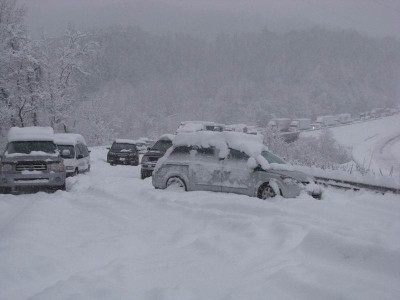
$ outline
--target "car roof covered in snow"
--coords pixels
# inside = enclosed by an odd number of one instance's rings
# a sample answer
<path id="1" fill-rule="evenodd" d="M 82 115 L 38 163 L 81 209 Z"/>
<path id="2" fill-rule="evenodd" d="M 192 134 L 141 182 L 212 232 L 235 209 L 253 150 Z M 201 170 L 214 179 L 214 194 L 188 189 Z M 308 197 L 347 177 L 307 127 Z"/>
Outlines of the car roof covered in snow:
<path id="1" fill-rule="evenodd" d="M 173 145 L 178 146 L 184 145 L 191 146 L 196 146 L 205 148 L 210 147 L 215 147 L 219 149 L 221 157 L 225 157 L 229 152 L 229 148 L 235 149 L 243 152 L 250 156 L 255 157 L 261 154 L 261 152 L 267 150 L 267 147 L 262 142 L 262 138 L 259 136 L 251 135 L 239 132 L 228 132 L 198 131 L 200 132 L 184 133 L 178 134 L 173 141 Z"/>
<path id="2" fill-rule="evenodd" d="M 162 134 L 164 135 L 160 136 L 159 140 L 173 141 L 175 137 L 175 135 L 171 134 Z"/>
<path id="3" fill-rule="evenodd" d="M 76 145 L 77 143 L 81 143 L 86 145 L 86 142 L 82 135 L 73 133 L 57 133 L 59 134 L 55 134 L 55 143 L 58 145 Z"/>
<path id="4" fill-rule="evenodd" d="M 54 132 L 53 128 L 49 127 L 25 127 L 21 128 L 17 127 L 12 127 L 9 131 L 7 137 L 8 142 L 23 141 L 54 141 L 55 135 L 54 137 Z"/>
<path id="5" fill-rule="evenodd" d="M 128 139 L 117 139 L 116 138 L 115 143 L 128 144 L 132 144 L 136 145 L 137 143 L 137 141 Z"/>

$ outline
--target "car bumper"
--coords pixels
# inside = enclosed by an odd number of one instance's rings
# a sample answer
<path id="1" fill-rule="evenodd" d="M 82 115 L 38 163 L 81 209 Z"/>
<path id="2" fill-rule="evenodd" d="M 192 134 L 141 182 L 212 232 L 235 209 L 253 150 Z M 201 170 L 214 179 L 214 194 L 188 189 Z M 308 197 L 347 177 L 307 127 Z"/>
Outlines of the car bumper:
<path id="1" fill-rule="evenodd" d="M 9 188 L 12 190 L 21 188 L 38 187 L 59 187 L 65 185 L 66 172 L 55 172 L 53 173 L 27 174 L 14 173 L 6 174 L 0 174 L 0 188 Z"/>

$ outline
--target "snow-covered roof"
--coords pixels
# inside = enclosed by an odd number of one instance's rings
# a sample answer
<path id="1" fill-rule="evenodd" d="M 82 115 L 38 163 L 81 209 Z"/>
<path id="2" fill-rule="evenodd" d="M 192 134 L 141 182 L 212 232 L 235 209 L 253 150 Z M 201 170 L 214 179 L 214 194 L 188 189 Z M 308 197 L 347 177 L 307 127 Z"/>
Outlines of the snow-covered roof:
<path id="1" fill-rule="evenodd" d="M 175 137 L 175 135 L 171 134 L 164 134 L 158 139 L 161 140 L 168 140 L 173 141 Z"/>
<path id="2" fill-rule="evenodd" d="M 115 143 L 128 144 L 134 144 L 134 146 L 137 142 L 138 141 L 127 139 L 117 139 L 116 138 Z"/>
<path id="3" fill-rule="evenodd" d="M 58 145 L 76 145 L 77 143 L 81 143 L 86 145 L 86 142 L 82 135 L 73 133 L 57 133 L 59 134 L 55 134 L 55 143 Z"/>
<path id="4" fill-rule="evenodd" d="M 198 131 L 205 130 L 207 126 L 220 127 L 221 129 L 226 125 L 215 123 L 216 122 L 204 121 L 184 121 L 183 123 L 182 121 L 176 132 L 178 133 L 187 132 L 194 132 Z"/>
<path id="5" fill-rule="evenodd" d="M 261 138 L 258 136 L 245 134 L 238 132 L 227 132 L 199 131 L 200 132 L 178 134 L 173 141 L 173 145 L 185 145 L 203 147 L 215 147 L 219 149 L 221 157 L 225 157 L 229 152 L 229 147 L 243 152 L 250 156 L 256 156 L 260 155 L 262 151 L 267 150 L 267 147 L 262 142 Z"/>
<path id="6" fill-rule="evenodd" d="M 7 137 L 8 142 L 23 141 L 52 141 L 54 142 L 55 135 L 54 134 L 53 128 L 49 127 L 25 127 L 21 128 L 17 127 L 12 127 L 9 131 Z"/>

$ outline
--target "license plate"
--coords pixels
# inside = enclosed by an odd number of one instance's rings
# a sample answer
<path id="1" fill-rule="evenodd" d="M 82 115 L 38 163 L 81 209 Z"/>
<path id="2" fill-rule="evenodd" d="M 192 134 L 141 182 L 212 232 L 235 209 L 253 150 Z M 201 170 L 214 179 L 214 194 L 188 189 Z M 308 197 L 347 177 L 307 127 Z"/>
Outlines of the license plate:
<path id="1" fill-rule="evenodd" d="M 120 158 L 120 161 L 125 161 L 125 158 Z"/>

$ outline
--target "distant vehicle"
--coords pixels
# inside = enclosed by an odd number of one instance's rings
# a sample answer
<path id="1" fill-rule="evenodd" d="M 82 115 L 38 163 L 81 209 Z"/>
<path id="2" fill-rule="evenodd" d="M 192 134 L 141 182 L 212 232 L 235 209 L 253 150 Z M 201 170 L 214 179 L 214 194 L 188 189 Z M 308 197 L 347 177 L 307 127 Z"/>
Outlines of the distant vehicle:
<path id="1" fill-rule="evenodd" d="M 260 134 L 261 134 L 262 129 L 258 128 L 255 126 L 243 124 L 233 124 L 229 125 L 225 125 L 223 131 L 228 131 L 241 132 L 255 135 Z"/>
<path id="2" fill-rule="evenodd" d="M 311 119 L 303 118 L 299 119 L 295 119 L 290 123 L 290 127 L 289 130 L 292 131 L 296 131 L 307 130 L 311 129 Z"/>
<path id="3" fill-rule="evenodd" d="M 141 162 L 141 180 L 151 176 L 157 162 L 166 152 L 172 145 L 172 141 L 175 136 L 170 134 L 166 134 L 161 136 L 157 142 L 148 150 L 148 152 L 143 155 Z"/>
<path id="4" fill-rule="evenodd" d="M 336 125 L 337 123 L 337 121 L 336 121 L 334 116 L 330 115 L 326 115 L 328 116 L 320 116 L 316 118 L 315 124 L 317 128 L 321 128 Z"/>
<path id="5" fill-rule="evenodd" d="M 335 116 L 335 120 L 339 123 L 342 124 L 346 124 L 352 122 L 351 114 L 347 113 L 343 113 L 345 114 L 339 114 Z"/>
<path id="6" fill-rule="evenodd" d="M 8 143 L 0 161 L 0 192 L 6 193 L 11 192 L 15 192 L 18 190 L 29 190 L 44 188 L 54 190 L 65 190 L 66 186 L 65 182 L 66 174 L 63 160 L 60 156 L 54 140 L 54 133 L 52 127 L 26 127 L 22 128 L 14 127 L 9 130 L 7 138 Z"/>
<path id="7" fill-rule="evenodd" d="M 284 132 L 290 131 L 289 130 L 291 123 L 291 119 L 287 118 L 276 118 L 269 121 L 269 122 L 267 126 L 274 130 Z"/>
<path id="8" fill-rule="evenodd" d="M 225 125 L 212 122 L 202 121 L 184 121 L 186 122 L 181 122 L 180 125 L 177 130 L 176 133 L 190 132 L 203 131 L 223 131 Z"/>
<path id="9" fill-rule="evenodd" d="M 139 153 L 134 140 L 124 139 L 117 139 L 112 145 L 107 155 L 107 162 L 111 165 L 121 164 L 128 165 L 132 165 L 136 166 L 139 165 Z"/>
<path id="10" fill-rule="evenodd" d="M 152 177 L 153 186 L 158 189 L 164 189 L 171 186 L 187 191 L 203 190 L 208 191 L 234 193 L 258 197 L 262 199 L 273 197 L 278 194 L 288 198 L 297 196 L 304 190 L 317 199 L 321 197 L 321 189 L 315 185 L 313 178 L 301 172 L 295 170 L 281 159 L 268 151 L 259 137 L 242 133 L 232 132 L 194 132 L 175 136 L 172 146 L 157 164 Z"/>
<path id="11" fill-rule="evenodd" d="M 78 134 L 68 133 L 61 133 L 59 134 L 55 134 L 55 142 L 60 152 L 61 156 L 64 160 L 64 163 L 67 174 L 67 176 L 73 176 L 79 173 L 90 172 L 90 152 L 87 147 L 86 142 L 82 135 Z"/>

